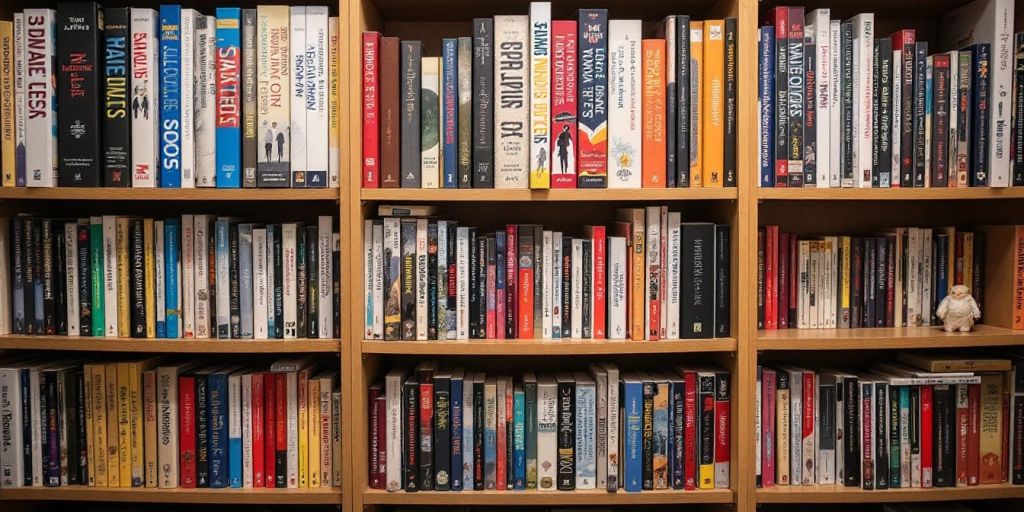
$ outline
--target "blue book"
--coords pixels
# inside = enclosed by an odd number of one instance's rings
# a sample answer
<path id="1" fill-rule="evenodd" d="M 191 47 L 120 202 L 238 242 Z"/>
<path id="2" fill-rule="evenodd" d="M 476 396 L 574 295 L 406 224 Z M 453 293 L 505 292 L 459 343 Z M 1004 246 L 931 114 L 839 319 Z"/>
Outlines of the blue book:
<path id="1" fill-rule="evenodd" d="M 513 449 L 513 486 L 515 490 L 525 489 L 526 473 L 525 450 L 525 395 L 521 384 L 516 384 L 513 395 L 513 440 L 514 444 Z"/>
<path id="2" fill-rule="evenodd" d="M 182 119 L 180 107 L 182 58 L 180 25 L 181 21 L 181 5 L 161 5 L 159 10 L 160 24 L 160 81 L 159 85 L 160 97 L 160 171 L 159 181 L 161 187 L 181 188 L 182 150 Z"/>
<path id="3" fill-rule="evenodd" d="M 230 221 L 225 218 L 218 218 L 215 224 L 215 256 L 216 280 L 215 285 L 216 291 L 215 303 L 216 338 L 221 339 L 230 339 L 230 326 L 229 283 L 230 263 L 229 259 L 230 229 Z"/>
<path id="4" fill-rule="evenodd" d="M 458 118 L 458 40 L 454 38 L 444 38 L 442 42 L 442 81 L 441 90 L 442 94 L 441 125 L 443 129 L 443 160 L 442 164 L 443 174 L 443 188 L 458 188 Z"/>
<path id="5" fill-rule="evenodd" d="M 775 90 L 775 35 L 773 26 L 764 26 L 759 29 L 758 50 L 758 84 L 759 148 L 760 187 L 775 187 L 774 154 Z"/>
<path id="6" fill-rule="evenodd" d="M 209 448 L 208 456 L 210 481 L 209 488 L 224 488 L 228 486 L 228 428 L 227 423 L 228 395 L 227 374 L 223 369 L 208 374 L 208 410 Z"/>
<path id="7" fill-rule="evenodd" d="M 240 373 L 228 377 L 228 460 L 230 487 L 239 489 L 243 486 L 242 431 L 241 405 L 242 401 L 242 379 Z"/>
<path id="8" fill-rule="evenodd" d="M 252 244 L 252 224 L 244 223 L 238 225 L 238 264 L 240 304 L 240 311 L 241 339 L 253 339 L 254 331 L 253 308 Z"/>
<path id="9" fill-rule="evenodd" d="M 457 369 L 452 372 L 450 384 L 451 422 L 451 490 L 460 492 L 463 488 L 463 430 L 464 426 L 463 419 L 464 412 L 463 399 L 463 390 L 464 370 Z"/>
<path id="10" fill-rule="evenodd" d="M 216 68 L 217 72 L 216 131 L 216 184 L 218 188 L 239 188 L 241 184 L 241 89 L 240 85 L 241 55 L 240 42 L 241 9 L 236 7 L 218 7 L 216 11 Z"/>
<path id="11" fill-rule="evenodd" d="M 622 379 L 622 397 L 624 409 L 624 423 L 625 427 L 624 438 L 625 453 L 622 454 L 624 462 L 624 489 L 628 492 L 642 492 L 643 471 L 642 467 L 643 449 L 642 444 L 643 386 L 641 381 L 637 380 L 635 376 L 629 376 Z"/>
<path id="12" fill-rule="evenodd" d="M 179 325 L 180 317 L 178 292 L 179 288 L 179 275 L 178 271 L 179 263 L 180 235 L 180 219 L 174 218 L 167 218 L 164 223 L 164 246 L 165 274 L 165 322 L 166 338 L 174 339 L 179 337 Z"/>

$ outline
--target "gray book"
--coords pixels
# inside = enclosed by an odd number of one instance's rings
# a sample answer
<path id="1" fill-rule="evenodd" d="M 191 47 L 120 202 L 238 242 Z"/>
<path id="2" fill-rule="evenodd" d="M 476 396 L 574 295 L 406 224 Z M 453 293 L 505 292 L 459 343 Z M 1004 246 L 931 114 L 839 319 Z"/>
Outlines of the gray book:
<path id="1" fill-rule="evenodd" d="M 474 31 L 473 46 L 473 165 L 472 188 L 494 188 L 493 152 L 494 146 L 493 136 L 494 108 L 493 104 L 494 86 L 494 29 L 493 18 L 478 18 L 473 21 Z"/>
<path id="2" fill-rule="evenodd" d="M 400 49 L 400 64 L 401 146 L 401 173 L 400 184 L 401 188 L 421 188 L 421 124 L 420 119 L 421 73 L 422 43 L 418 41 L 402 41 Z"/>
<path id="3" fill-rule="evenodd" d="M 458 112 L 457 116 L 458 132 L 458 188 L 470 188 L 472 184 L 472 107 L 473 103 L 472 84 L 472 64 L 473 42 L 471 37 L 459 37 L 458 42 L 457 62 L 458 66 Z"/>
<path id="4" fill-rule="evenodd" d="M 243 96 L 242 121 L 242 162 L 243 166 L 242 185 L 246 188 L 253 188 L 257 186 L 256 174 L 257 158 L 256 101 L 257 92 L 256 69 L 256 9 L 242 9 L 242 63 L 241 84 Z"/>

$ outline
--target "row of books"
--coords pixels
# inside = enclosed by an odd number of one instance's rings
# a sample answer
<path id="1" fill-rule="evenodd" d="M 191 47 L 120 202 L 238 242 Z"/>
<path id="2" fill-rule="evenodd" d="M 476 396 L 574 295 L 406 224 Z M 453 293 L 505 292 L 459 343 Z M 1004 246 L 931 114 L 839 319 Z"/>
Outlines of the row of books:
<path id="1" fill-rule="evenodd" d="M 157 219 L 108 215 L 75 220 L 24 216 L 0 220 L 0 311 L 0 332 L 17 334 L 151 338 L 289 339 L 294 338 L 338 338 L 340 334 L 340 241 L 330 216 L 320 216 L 315 223 L 259 224 L 239 221 L 234 218 L 187 214 L 177 218 Z"/>
<path id="2" fill-rule="evenodd" d="M 886 362 L 849 372 L 824 369 L 818 371 L 787 366 L 758 367 L 755 417 L 756 483 L 760 487 L 815 485 L 832 485 L 877 490 L 905 488 L 953 487 L 1003 483 L 1024 484 L 1024 452 L 1020 445 L 1024 430 L 1024 359 L 978 359 L 968 356 L 958 360 L 912 354 L 899 354 L 900 362 Z"/>
<path id="3" fill-rule="evenodd" d="M 442 39 L 439 56 L 424 56 L 424 42 L 363 33 L 361 54 L 363 187 L 375 188 L 562 188 L 719 187 L 736 185 L 737 25 L 735 18 L 698 21 L 687 15 L 670 15 L 645 34 L 641 20 L 609 20 L 607 9 L 579 9 L 575 20 L 551 20 L 551 2 L 531 2 L 529 15 L 502 15 L 472 20 L 472 37 Z"/>
<path id="4" fill-rule="evenodd" d="M 179 5 L 161 5 L 159 9 L 99 6 L 96 2 L 63 2 L 56 9 L 30 8 L 14 14 L 13 21 L 0 21 L 0 98 L 0 120 L 0 174 L 4 187 L 104 186 L 111 187 L 338 187 L 340 167 L 340 49 L 338 17 L 330 17 L 326 6 L 261 5 L 253 9 L 221 6 L 212 17 Z"/>
<path id="5" fill-rule="evenodd" d="M 587 489 L 634 492 L 649 490 L 729 488 L 730 478 L 730 373 L 710 367 L 692 368 L 675 367 L 654 371 L 622 372 L 612 363 L 591 363 L 585 371 L 565 371 L 554 374 L 492 375 L 426 361 L 414 368 L 396 367 L 387 373 L 383 382 L 369 388 L 369 487 L 394 491 L 464 491 L 533 489 L 544 491 Z"/>
<path id="6" fill-rule="evenodd" d="M 1014 227 L 1000 226 L 984 227 L 978 231 L 962 231 L 952 227 L 940 228 L 898 227 L 859 236 L 806 236 L 783 232 L 775 225 L 760 228 L 758 232 L 758 289 L 758 329 L 893 327 L 923 326 L 941 324 L 936 310 L 954 285 L 967 285 L 977 303 L 982 303 L 985 290 L 986 237 L 990 232 L 1001 245 L 1004 232 Z"/>
<path id="7" fill-rule="evenodd" d="M 1013 34 L 1014 0 L 976 0 L 943 15 L 941 44 L 931 46 L 913 29 L 899 30 L 886 37 L 877 36 L 874 13 L 861 13 L 847 20 L 833 19 L 829 7 L 809 10 L 799 6 L 778 6 L 768 11 L 758 36 L 758 132 L 761 187 L 873 188 L 906 187 L 993 187 L 1024 186 L 1024 115 L 1018 107 L 1024 97 L 1024 32 Z"/>
<path id="8" fill-rule="evenodd" d="M 730 333 L 730 226 L 700 222 L 681 222 L 681 212 L 669 212 L 666 206 L 621 209 L 613 226 L 588 225 L 575 237 L 534 224 L 510 224 L 493 232 L 431 217 L 435 208 L 382 205 L 378 211 L 386 217 L 364 221 L 364 259 L 365 335 L 367 339 L 408 340 L 523 339 L 617 339 L 648 340 L 727 337 Z M 424 216 L 389 216 L 416 213 Z"/>
<path id="9" fill-rule="evenodd" d="M 306 360 L 287 360 L 261 365 L 230 364 L 225 366 L 211 361 L 178 361 L 161 359 L 73 360 L 44 361 L 42 357 L 28 355 L 0 364 L 0 411 L 5 419 L 0 429 L 5 442 L 0 445 L 0 487 L 46 486 L 208 488 L 312 488 L 341 486 L 341 402 L 337 371 L 318 368 Z"/>

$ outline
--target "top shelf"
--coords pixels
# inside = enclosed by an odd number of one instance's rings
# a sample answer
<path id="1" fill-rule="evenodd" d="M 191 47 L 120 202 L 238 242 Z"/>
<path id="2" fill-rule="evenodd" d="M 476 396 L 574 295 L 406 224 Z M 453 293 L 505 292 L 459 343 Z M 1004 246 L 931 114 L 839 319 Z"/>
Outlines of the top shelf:
<path id="1" fill-rule="evenodd" d="M 335 201 L 339 200 L 339 189 L 335 188 L 276 189 L 270 188 L 247 188 L 233 189 L 211 188 L 65 188 L 59 187 L 47 188 L 5 187 L 0 189 L 0 200 L 39 200 L 108 201 Z"/>
<path id="2" fill-rule="evenodd" d="M 789 188 L 757 188 L 757 196 L 759 200 L 825 201 L 832 200 L 895 201 L 898 200 L 979 200 L 1024 199 L 1024 187 L 995 188 L 981 187 L 969 187 L 965 188 Z"/>
<path id="3" fill-rule="evenodd" d="M 546 189 L 542 190 L 514 189 L 361 189 L 361 200 L 382 201 L 495 202 L 535 202 L 632 201 L 723 200 L 736 200 L 738 196 L 737 188 L 674 188 L 608 189 Z"/>

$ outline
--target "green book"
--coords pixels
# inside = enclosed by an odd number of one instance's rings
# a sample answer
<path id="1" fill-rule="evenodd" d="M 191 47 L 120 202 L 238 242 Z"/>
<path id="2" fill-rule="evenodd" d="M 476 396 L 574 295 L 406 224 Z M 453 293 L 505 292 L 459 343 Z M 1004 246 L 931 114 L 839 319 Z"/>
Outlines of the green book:
<path id="1" fill-rule="evenodd" d="M 525 397 L 525 448 L 526 474 L 525 489 L 537 489 L 537 427 L 537 382 L 535 374 L 526 374 L 523 378 L 523 390 Z"/>
<path id="2" fill-rule="evenodd" d="M 92 332 L 94 336 L 102 337 L 105 333 L 105 317 L 103 264 L 103 226 L 101 217 L 91 217 L 90 222 L 90 256 L 92 307 Z"/>

